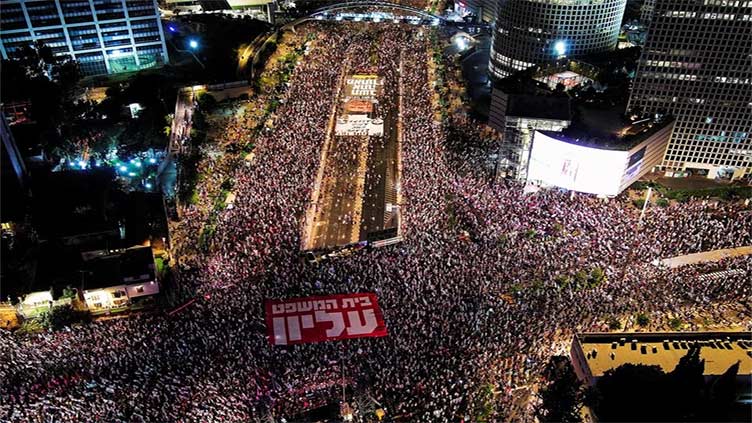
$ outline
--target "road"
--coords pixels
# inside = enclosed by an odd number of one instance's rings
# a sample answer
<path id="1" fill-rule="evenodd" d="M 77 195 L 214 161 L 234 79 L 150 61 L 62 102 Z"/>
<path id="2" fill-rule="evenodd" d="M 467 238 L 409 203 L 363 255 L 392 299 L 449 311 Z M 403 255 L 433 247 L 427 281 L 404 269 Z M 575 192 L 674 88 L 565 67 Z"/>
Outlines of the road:
<path id="1" fill-rule="evenodd" d="M 325 160 L 317 206 L 307 232 L 310 237 L 306 243 L 307 249 L 327 249 L 368 239 L 373 233 L 389 228 L 397 228 L 399 220 L 394 208 L 390 213 L 388 204 L 397 204 L 399 131 L 399 83 L 392 82 L 393 86 L 384 88 L 384 92 L 379 104 L 383 106 L 384 136 L 336 136 L 332 134 Z"/>
<path id="2" fill-rule="evenodd" d="M 741 247 L 716 250 L 679 256 L 660 260 L 660 263 L 670 268 L 680 267 L 680 266 L 705 262 L 718 261 L 727 258 L 743 256 L 752 254 L 752 246 L 745 246 Z"/>

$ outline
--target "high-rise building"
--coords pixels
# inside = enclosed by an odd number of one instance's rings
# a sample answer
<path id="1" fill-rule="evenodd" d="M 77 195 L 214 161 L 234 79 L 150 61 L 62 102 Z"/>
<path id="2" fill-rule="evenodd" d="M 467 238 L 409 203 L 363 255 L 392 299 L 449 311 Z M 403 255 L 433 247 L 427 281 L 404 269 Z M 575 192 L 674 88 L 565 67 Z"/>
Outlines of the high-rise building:
<path id="1" fill-rule="evenodd" d="M 249 16 L 272 23 L 274 23 L 274 17 L 277 6 L 277 0 L 163 0 L 162 4 L 164 8 L 171 10 L 177 13 L 201 13 L 205 12 L 220 13 L 232 13 L 232 14 Z"/>
<path id="2" fill-rule="evenodd" d="M 0 190 L 3 196 L 3 200 L 0 204 L 0 222 L 14 221 L 23 218 L 25 205 L 29 191 L 29 176 L 26 165 L 17 145 L 4 113 L 0 112 Z"/>
<path id="3" fill-rule="evenodd" d="M 482 22 L 495 22 L 497 10 L 496 9 L 498 0 L 455 0 L 455 10 L 461 12 L 472 13 Z"/>
<path id="4" fill-rule="evenodd" d="M 701 169 L 711 178 L 720 177 L 735 179 L 752 171 L 752 0 L 655 0 L 646 42 L 639 64 L 630 99 L 629 109 L 653 113 L 666 112 L 675 116 L 676 124 L 663 164 L 666 169 L 679 171 Z"/>
<path id="5" fill-rule="evenodd" d="M 562 57 L 575 57 L 614 49 L 617 44 L 620 27 L 627 0 L 500 0 L 497 7 L 498 16 L 496 22 L 493 44 L 489 66 L 489 73 L 496 78 L 504 78 L 518 71 L 532 66 L 553 62 Z"/>
<path id="6" fill-rule="evenodd" d="M 65 0 L 0 0 L 0 53 L 3 59 L 12 58 L 15 50 L 41 42 L 52 49 L 55 55 L 76 60 L 83 74 L 92 75 L 124 72 L 160 66 L 168 62 L 168 55 L 156 0 Z"/>
<path id="7" fill-rule="evenodd" d="M 489 125 L 503 135 L 502 141 L 499 146 L 496 173 L 497 177 L 510 178 L 525 182 L 529 163 L 534 131 L 543 131 L 560 132 L 570 125 L 572 117 L 569 98 L 523 94 L 507 94 L 502 89 L 494 87 L 489 118 Z"/>

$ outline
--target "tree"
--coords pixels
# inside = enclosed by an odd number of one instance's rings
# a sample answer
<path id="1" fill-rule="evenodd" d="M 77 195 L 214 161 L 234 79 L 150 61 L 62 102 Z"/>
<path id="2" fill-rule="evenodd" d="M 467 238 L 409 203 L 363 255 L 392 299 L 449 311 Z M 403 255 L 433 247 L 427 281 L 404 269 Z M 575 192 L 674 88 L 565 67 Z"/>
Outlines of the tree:
<path id="1" fill-rule="evenodd" d="M 619 320 L 619 319 L 614 316 L 611 316 L 608 321 L 608 325 L 611 330 L 618 330 L 622 328 L 621 324 Z"/>
<path id="2" fill-rule="evenodd" d="M 590 286 L 592 287 L 596 287 L 602 283 L 605 279 L 605 273 L 603 269 L 599 267 L 596 267 L 591 270 L 590 275 Z"/>
<path id="3" fill-rule="evenodd" d="M 636 321 L 639 326 L 643 327 L 647 326 L 650 322 L 649 316 L 644 313 L 638 313 L 636 317 Z"/>
<path id="4" fill-rule="evenodd" d="M 544 372 L 544 376 L 549 383 L 538 392 L 541 399 L 541 405 L 536 411 L 536 415 L 541 422 L 582 422 L 580 411 L 582 406 L 583 396 L 582 385 L 576 375 L 569 359 L 564 356 L 553 356 L 549 362 Z"/>
<path id="5" fill-rule="evenodd" d="M 200 108 L 204 113 L 208 113 L 212 111 L 216 107 L 218 103 L 214 96 L 208 93 L 204 93 L 199 96 L 198 100 L 198 104 Z"/>
<path id="6" fill-rule="evenodd" d="M 80 69 L 77 62 L 72 60 L 68 60 L 53 68 L 53 79 L 58 82 L 63 92 L 70 94 L 75 88 L 80 80 L 81 76 Z"/>
<path id="7" fill-rule="evenodd" d="M 70 284 L 63 289 L 63 294 L 62 292 L 61 298 L 75 298 L 76 294 L 75 295 L 75 290 L 70 287 Z"/>
<path id="8" fill-rule="evenodd" d="M 580 270 L 576 272 L 574 276 L 577 288 L 583 288 L 587 286 L 588 278 L 588 273 L 584 270 Z"/>
<path id="9" fill-rule="evenodd" d="M 682 321 L 679 317 L 674 317 L 669 320 L 669 326 L 670 326 L 672 330 L 676 331 L 680 329 L 682 325 Z"/>
<path id="10" fill-rule="evenodd" d="M 53 307 L 45 316 L 45 326 L 52 328 L 54 330 L 59 330 L 74 323 L 88 321 L 89 317 L 88 313 L 76 310 L 69 304 L 62 305 Z"/>
<path id="11" fill-rule="evenodd" d="M 667 384 L 671 387 L 667 391 L 668 402 L 674 406 L 673 419 L 684 421 L 696 419 L 700 412 L 703 401 L 703 392 L 705 383 L 703 373 L 704 375 L 705 362 L 700 357 L 700 348 L 693 347 L 688 350 L 687 354 L 680 359 L 674 370 L 667 375 Z"/>

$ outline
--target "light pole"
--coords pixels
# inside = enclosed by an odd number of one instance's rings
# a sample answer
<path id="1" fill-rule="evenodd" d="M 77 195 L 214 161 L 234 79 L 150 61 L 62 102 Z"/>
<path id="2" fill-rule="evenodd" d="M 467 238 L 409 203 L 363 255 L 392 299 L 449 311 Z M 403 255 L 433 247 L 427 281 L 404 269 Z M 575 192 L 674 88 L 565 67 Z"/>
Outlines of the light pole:
<path id="1" fill-rule="evenodd" d="M 198 40 L 194 39 L 189 39 L 188 44 L 189 50 L 181 49 L 176 49 L 178 52 L 187 53 L 191 54 L 193 57 L 204 70 L 205 66 L 197 56 L 196 57 L 195 50 L 199 49 L 199 44 Z"/>
<path id="2" fill-rule="evenodd" d="M 648 189 L 646 196 L 645 201 L 642 208 L 639 219 L 639 223 L 641 224 L 651 197 L 652 190 L 652 186 L 649 186 Z"/>

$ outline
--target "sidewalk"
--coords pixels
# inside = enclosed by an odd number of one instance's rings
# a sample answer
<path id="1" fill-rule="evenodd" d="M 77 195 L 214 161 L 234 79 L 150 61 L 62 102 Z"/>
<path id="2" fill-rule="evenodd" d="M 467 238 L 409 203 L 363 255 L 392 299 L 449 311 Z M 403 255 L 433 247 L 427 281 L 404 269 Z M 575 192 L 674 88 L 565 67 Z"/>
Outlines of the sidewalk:
<path id="1" fill-rule="evenodd" d="M 656 261 L 654 264 L 662 264 L 670 268 L 674 268 L 686 265 L 712 261 L 718 261 L 727 258 L 743 256 L 752 254 L 752 246 L 744 246 L 733 248 L 716 250 L 679 256 Z"/>

